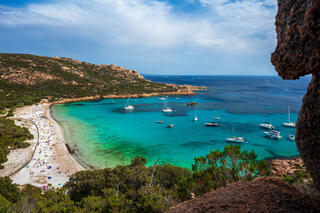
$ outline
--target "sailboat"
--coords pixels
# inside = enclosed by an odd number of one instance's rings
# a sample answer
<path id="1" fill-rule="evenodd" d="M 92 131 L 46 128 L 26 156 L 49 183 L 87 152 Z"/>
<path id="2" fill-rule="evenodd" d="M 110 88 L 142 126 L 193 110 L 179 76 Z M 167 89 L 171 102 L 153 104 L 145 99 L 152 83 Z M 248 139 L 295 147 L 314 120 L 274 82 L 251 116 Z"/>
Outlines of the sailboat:
<path id="1" fill-rule="evenodd" d="M 259 124 L 259 127 L 263 129 L 267 129 L 272 130 L 274 129 L 274 126 L 270 123 L 266 121 L 265 109 L 264 112 L 264 123 Z"/>
<path id="2" fill-rule="evenodd" d="M 249 143 L 245 141 L 243 137 L 233 137 L 233 136 L 229 138 L 225 138 L 225 141 L 229 143 Z M 232 125 L 232 134 L 233 132 L 233 123 Z"/>
<path id="3" fill-rule="evenodd" d="M 197 121 L 198 119 L 196 109 L 195 107 L 195 113 L 194 111 L 195 116 L 194 117 L 194 121 Z"/>
<path id="4" fill-rule="evenodd" d="M 172 112 L 172 109 L 171 108 L 167 106 L 167 98 L 162 111 L 166 113 L 168 113 Z"/>
<path id="5" fill-rule="evenodd" d="M 288 106 L 288 123 L 283 123 L 284 128 L 285 127 L 294 128 L 296 127 L 296 124 L 290 121 L 290 106 Z"/>
<path id="6" fill-rule="evenodd" d="M 273 130 L 272 131 L 266 132 L 264 132 L 265 137 L 268 138 L 277 140 L 282 139 L 282 136 L 281 136 L 279 131 Z"/>
<path id="7" fill-rule="evenodd" d="M 126 111 L 133 110 L 134 110 L 134 106 L 133 105 L 129 105 L 129 101 L 130 97 L 128 97 L 126 104 L 124 108 Z"/>

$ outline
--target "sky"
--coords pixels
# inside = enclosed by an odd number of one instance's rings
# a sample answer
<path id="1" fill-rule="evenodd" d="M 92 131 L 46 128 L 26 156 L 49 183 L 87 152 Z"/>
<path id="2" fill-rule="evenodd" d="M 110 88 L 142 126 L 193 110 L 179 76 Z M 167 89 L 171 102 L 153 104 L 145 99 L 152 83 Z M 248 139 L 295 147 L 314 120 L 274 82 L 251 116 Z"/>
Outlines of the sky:
<path id="1" fill-rule="evenodd" d="M 25 53 L 46 56 L 68 57 L 96 64 L 116 64 L 130 69 L 134 69 L 141 73 L 172 75 L 277 75 L 270 61 L 270 56 L 276 45 L 276 36 L 274 23 L 277 10 L 277 0 L 271 0 L 0 0 L 0 52 L 17 53 Z"/>

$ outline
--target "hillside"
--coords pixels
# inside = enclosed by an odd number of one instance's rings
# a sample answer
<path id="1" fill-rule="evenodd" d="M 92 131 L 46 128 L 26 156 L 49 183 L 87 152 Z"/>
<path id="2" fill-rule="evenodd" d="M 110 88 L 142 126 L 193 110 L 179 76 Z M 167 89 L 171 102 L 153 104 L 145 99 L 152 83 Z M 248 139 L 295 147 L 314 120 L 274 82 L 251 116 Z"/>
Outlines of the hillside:
<path id="1" fill-rule="evenodd" d="M 57 100 L 63 98 L 76 98 L 90 96 L 101 96 L 115 94 L 129 95 L 143 93 L 182 93 L 191 94 L 192 87 L 188 86 L 176 85 L 160 83 L 155 83 L 145 79 L 136 70 L 130 70 L 114 65 L 96 65 L 68 58 L 50 57 L 46 57 L 22 54 L 12 54 L 0 53 L 0 110 L 6 108 L 19 107 L 37 102 L 45 98 L 50 98 L 50 100 Z"/>

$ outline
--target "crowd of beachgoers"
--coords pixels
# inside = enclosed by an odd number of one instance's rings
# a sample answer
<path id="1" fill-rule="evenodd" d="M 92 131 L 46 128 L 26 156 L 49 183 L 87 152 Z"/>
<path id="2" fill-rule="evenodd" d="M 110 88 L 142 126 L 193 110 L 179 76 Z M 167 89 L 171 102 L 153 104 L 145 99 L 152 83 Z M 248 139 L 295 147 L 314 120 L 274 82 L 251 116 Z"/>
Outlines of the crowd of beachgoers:
<path id="1" fill-rule="evenodd" d="M 7 167 L 13 175 L 10 176 L 13 182 L 20 185 L 29 184 L 45 188 L 49 185 L 53 187 L 58 188 L 68 181 L 69 177 L 74 173 L 83 169 L 72 157 L 66 148 L 62 129 L 50 116 L 50 103 L 43 103 L 21 108 L 16 111 L 14 117 L 17 119 L 22 119 L 31 121 L 34 124 L 29 127 L 31 133 L 34 134 L 34 139 L 30 142 L 36 144 L 31 144 L 32 149 L 27 151 L 32 152 L 29 156 L 29 159 L 25 160 L 26 156 L 22 154 L 28 150 L 22 149 L 14 150 L 8 157 L 8 161 L 4 165 L 6 171 L 6 165 L 13 165 L 14 161 L 28 162 L 15 166 Z M 39 133 L 39 138 L 36 130 L 37 129 Z"/>

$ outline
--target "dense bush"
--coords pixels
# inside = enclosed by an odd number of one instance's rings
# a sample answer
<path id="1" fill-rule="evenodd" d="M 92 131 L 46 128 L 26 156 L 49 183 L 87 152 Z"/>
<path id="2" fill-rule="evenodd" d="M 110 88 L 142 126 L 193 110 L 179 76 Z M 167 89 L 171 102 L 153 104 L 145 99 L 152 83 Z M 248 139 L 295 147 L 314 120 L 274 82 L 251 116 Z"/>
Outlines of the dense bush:
<path id="1" fill-rule="evenodd" d="M 195 163 L 193 166 L 193 171 L 183 168 L 173 166 L 168 164 L 162 165 L 156 165 L 152 167 L 146 167 L 146 159 L 138 156 L 132 160 L 130 165 L 98 170 L 81 171 L 73 174 L 63 188 L 56 191 L 50 188 L 42 194 L 40 189 L 34 186 L 28 185 L 20 192 L 15 184 L 11 184 L 10 178 L 0 178 L 0 211 L 7 212 L 93 212 L 164 212 L 171 206 L 175 205 L 180 202 L 191 198 L 191 193 L 199 195 L 223 186 L 228 183 L 240 180 L 251 180 L 262 175 L 270 174 L 266 163 L 256 161 L 257 156 L 253 152 L 241 151 L 239 146 L 231 146 L 226 147 L 222 152 L 218 151 L 211 152 L 205 157 L 195 158 Z"/>
<path id="2" fill-rule="evenodd" d="M 177 193 L 181 199 L 187 199 L 191 197 L 191 193 L 199 195 L 221 187 L 226 185 L 226 184 L 241 180 L 251 181 L 257 177 L 270 175 L 270 170 L 266 161 L 257 161 L 257 156 L 252 150 L 251 152 L 245 151 L 241 151 L 241 146 L 237 145 L 236 146 L 230 145 L 225 147 L 222 152 L 218 150 L 212 151 L 204 157 L 198 157 L 194 159 L 195 163 L 192 167 L 193 172 L 191 176 L 180 181 L 177 187 Z"/>
<path id="3" fill-rule="evenodd" d="M 14 121 L 2 118 L 0 118 L 0 169 L 4 168 L 1 164 L 7 161 L 7 157 L 6 157 L 9 152 L 9 146 L 13 149 L 18 148 L 25 148 L 29 146 L 30 146 L 30 144 L 25 142 L 25 140 L 34 138 L 33 137 L 33 135 L 29 133 L 28 129 L 26 128 L 22 128 L 18 126 L 15 125 Z"/>

